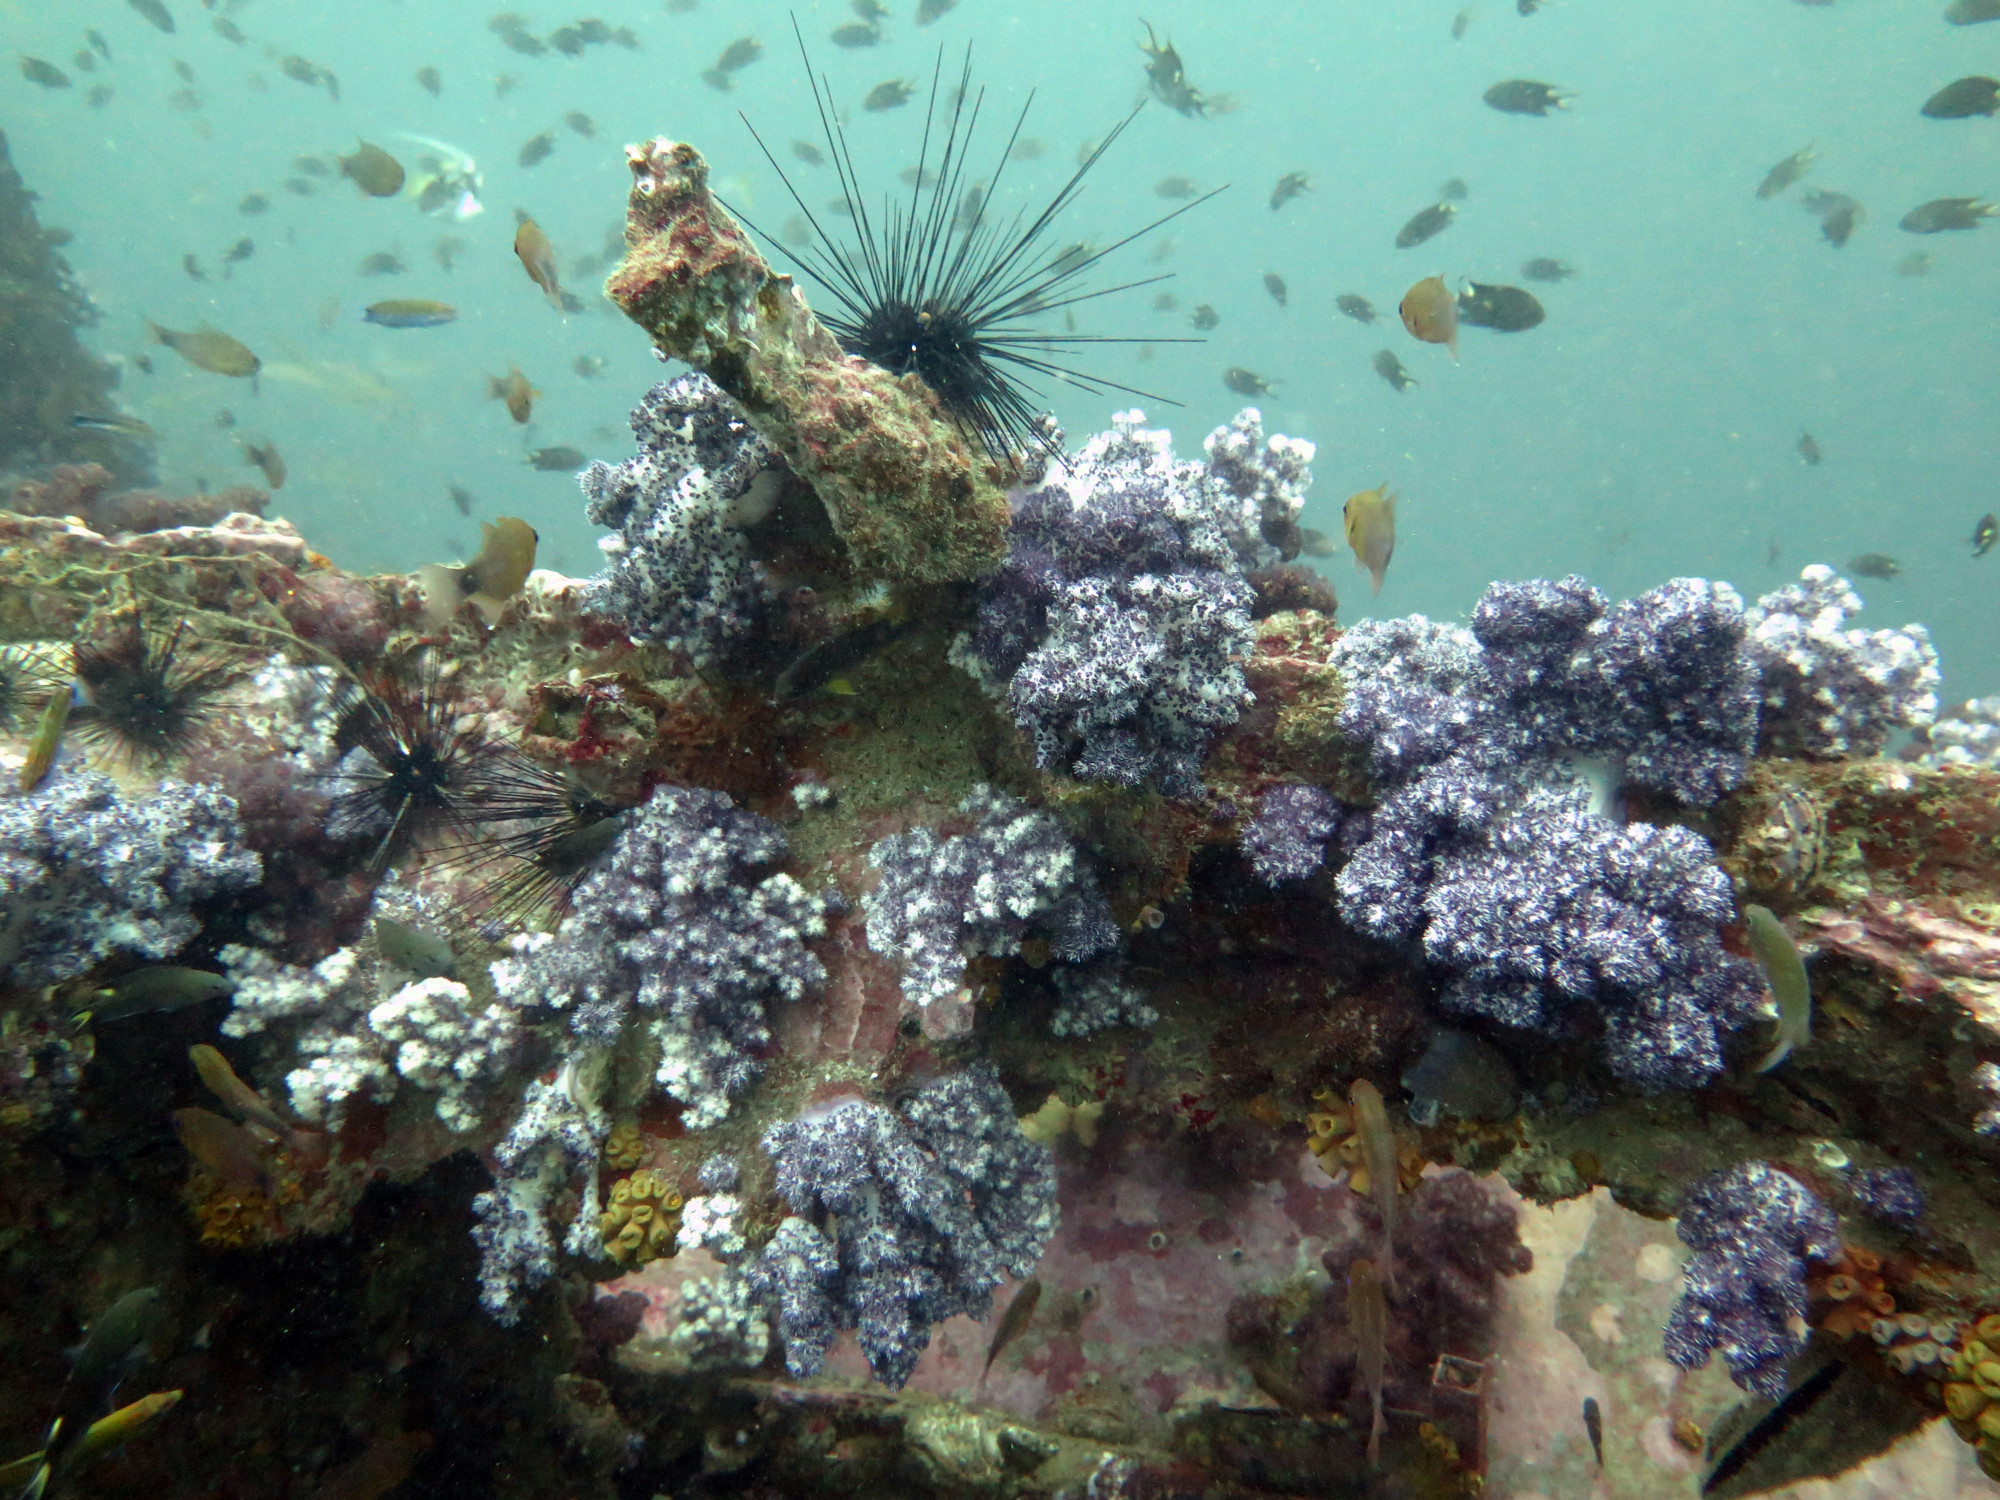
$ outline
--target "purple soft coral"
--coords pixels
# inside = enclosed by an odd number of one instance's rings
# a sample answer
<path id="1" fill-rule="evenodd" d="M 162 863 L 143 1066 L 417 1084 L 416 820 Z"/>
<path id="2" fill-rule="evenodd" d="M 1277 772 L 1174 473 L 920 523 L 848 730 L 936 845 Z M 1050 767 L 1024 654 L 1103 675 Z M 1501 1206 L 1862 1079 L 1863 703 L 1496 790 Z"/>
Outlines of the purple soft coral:
<path id="1" fill-rule="evenodd" d="M 1240 844 L 1256 876 L 1266 884 L 1273 886 L 1306 878 L 1324 862 L 1327 842 L 1342 830 L 1344 819 L 1340 802 L 1322 787 L 1289 784 L 1273 787 L 1262 795 L 1256 816 L 1243 830 Z"/>
<path id="2" fill-rule="evenodd" d="M 1367 746 L 1382 795 L 1369 836 L 1337 878 L 1342 912 L 1348 922 L 1381 939 L 1422 942 L 1429 957 L 1450 973 L 1446 1004 L 1509 1025 L 1568 1035 L 1601 1028 L 1608 1067 L 1645 1089 L 1698 1086 L 1722 1067 L 1721 1034 L 1750 1016 L 1755 986 L 1747 967 L 1723 952 L 1718 932 L 1734 915 L 1728 887 L 1706 843 L 1690 832 L 1624 825 L 1616 815 L 1615 786 L 1628 779 L 1703 806 L 1742 780 L 1756 733 L 1754 674 L 1743 652 L 1742 609 L 1732 590 L 1697 579 L 1678 579 L 1614 608 L 1581 578 L 1493 585 L 1477 604 L 1469 631 L 1420 618 L 1360 624 L 1343 637 L 1335 657 L 1348 676 L 1341 728 Z"/>
<path id="3" fill-rule="evenodd" d="M 816 1372 L 838 1328 L 855 1328 L 876 1378 L 896 1388 L 907 1382 L 936 1322 L 962 1314 L 983 1318 L 1002 1276 L 1027 1276 L 1053 1234 L 1058 1215 L 1050 1151 L 1022 1135 L 1009 1100 L 989 1063 L 932 1081 L 894 1109 L 852 1099 L 771 1129 L 764 1145 L 776 1163 L 776 1187 L 795 1213 L 744 1272 L 754 1291 L 777 1309 L 789 1369 L 801 1378 Z"/>
<path id="4" fill-rule="evenodd" d="M 773 594 L 744 539 L 742 528 L 768 507 L 784 465 L 773 448 L 750 428 L 739 407 L 705 376 L 695 372 L 655 386 L 632 413 L 631 424 L 641 451 L 617 466 L 594 462 L 579 475 L 591 523 L 617 530 L 599 544 L 608 556 L 605 570 L 588 585 L 588 606 L 614 620 L 638 640 L 650 640 L 683 650 L 698 667 L 721 659 L 767 614 Z"/>
<path id="5" fill-rule="evenodd" d="M 1166 432 L 1143 429 L 1140 412 L 1117 416 L 1113 433 L 1098 434 L 1039 485 L 1017 496 L 1008 559 L 985 581 L 976 629 L 956 647 L 953 658 L 1007 705 L 1033 742 L 1040 765 L 1088 780 L 1155 785 L 1171 796 L 1199 795 L 1201 761 L 1214 737 L 1234 723 L 1249 696 L 1238 660 L 1251 650 L 1250 592 L 1241 569 L 1272 550 L 1257 540 L 1245 508 L 1284 513 L 1299 490 L 1303 462 L 1293 455 L 1268 473 L 1241 467 L 1237 442 L 1222 445 L 1233 457 L 1220 473 L 1174 459 Z"/>
<path id="6" fill-rule="evenodd" d="M 1782 1398 L 1786 1384 L 1785 1366 L 1805 1345 L 1807 1304 L 1806 1260 L 1834 1260 L 1840 1251 L 1835 1215 L 1796 1179 L 1764 1162 L 1746 1162 L 1699 1179 L 1690 1187 L 1681 1210 L 1677 1233 L 1696 1252 L 1684 1269 L 1684 1290 L 1664 1329 L 1664 1353 L 1683 1370 L 1701 1367 L 1719 1349 L 1736 1384 L 1771 1401 Z"/>
<path id="7" fill-rule="evenodd" d="M 1031 928 L 1044 934 L 1055 956 L 1069 963 L 1081 963 L 1118 945 L 1118 931 L 1097 882 L 1054 817 L 982 784 L 959 807 L 976 821 L 968 832 L 942 839 L 923 825 L 879 841 L 870 851 L 870 863 L 882 872 L 876 888 L 863 898 L 869 948 L 896 960 L 903 970 L 902 991 L 911 1003 L 924 1006 L 950 995 L 960 984 L 970 955 L 1004 956 L 1016 953 Z"/>

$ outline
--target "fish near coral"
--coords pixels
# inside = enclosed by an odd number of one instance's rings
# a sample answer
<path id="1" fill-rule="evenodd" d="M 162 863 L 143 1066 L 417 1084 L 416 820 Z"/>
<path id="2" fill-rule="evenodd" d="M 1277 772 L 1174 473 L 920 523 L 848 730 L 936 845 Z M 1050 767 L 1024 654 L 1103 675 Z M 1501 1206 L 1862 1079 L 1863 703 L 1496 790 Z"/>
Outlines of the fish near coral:
<path id="1" fill-rule="evenodd" d="M 126 1019 L 137 1015 L 178 1010 L 234 994 L 236 985 L 222 974 L 176 965 L 159 964 L 138 969 L 94 991 L 72 1019 L 79 1023 L 86 1019 L 99 1024 Z"/>
<path id="2" fill-rule="evenodd" d="M 1761 200 L 1768 200 L 1780 194 L 1807 174 L 1816 156 L 1816 148 L 1810 145 L 1796 151 L 1771 167 L 1756 189 L 1756 196 Z"/>
<path id="3" fill-rule="evenodd" d="M 526 424 L 531 418 L 533 399 L 542 393 L 531 385 L 516 365 L 505 377 L 489 377 L 489 399 L 498 399 L 503 401 L 509 414 L 517 424 Z"/>
<path id="4" fill-rule="evenodd" d="M 457 310 L 453 305 L 432 299 L 387 299 L 369 305 L 363 312 L 363 320 L 380 326 L 398 329 L 441 326 L 457 319 Z"/>
<path id="5" fill-rule="evenodd" d="M 353 154 L 339 158 L 340 170 L 367 196 L 385 198 L 397 196 L 405 185 L 405 171 L 401 164 L 384 149 L 362 140 Z"/>
<path id="6" fill-rule="evenodd" d="M 1353 495 L 1346 502 L 1343 513 L 1345 538 L 1355 554 L 1358 565 L 1370 574 L 1373 593 L 1378 595 L 1395 546 L 1395 494 L 1385 485 Z"/>
<path id="7" fill-rule="evenodd" d="M 1269 382 L 1259 375 L 1243 367 L 1229 367 L 1223 374 L 1223 382 L 1227 388 L 1238 394 L 1248 396 L 1261 396 L 1269 393 L 1272 388 Z"/>
<path id="8" fill-rule="evenodd" d="M 269 1169 L 256 1140 L 246 1129 L 209 1111 L 193 1106 L 172 1111 L 174 1130 L 190 1156 L 228 1188 L 241 1192 L 256 1191 L 269 1199 L 273 1185 Z"/>
<path id="9" fill-rule="evenodd" d="M 45 60 L 22 54 L 19 61 L 21 74 L 28 81 L 47 89 L 64 89 L 72 87 L 72 80 L 59 68 Z"/>
<path id="10" fill-rule="evenodd" d="M 1537 298 L 1523 288 L 1470 281 L 1457 299 L 1456 316 L 1460 323 L 1506 332 L 1524 331 L 1540 324 L 1545 319 L 1545 310 Z"/>
<path id="11" fill-rule="evenodd" d="M 265 1099 L 238 1076 L 227 1060 L 216 1048 L 206 1045 L 196 1045 L 189 1048 L 189 1057 L 202 1081 L 231 1114 L 245 1123 L 259 1125 L 292 1147 L 298 1140 L 298 1131 L 280 1116 Z"/>
<path id="12" fill-rule="evenodd" d="M 981 1376 L 982 1382 L 996 1359 L 1029 1325 L 1042 1294 L 1043 1285 L 1039 1278 L 1031 1277 L 1021 1285 L 1009 1303 L 990 1342 Z"/>
<path id="13" fill-rule="evenodd" d="M 514 241 L 514 252 L 531 280 L 540 288 L 551 305 L 561 308 L 562 300 L 554 248 L 545 233 L 532 218 L 524 216 L 520 219 Z"/>
<path id="14" fill-rule="evenodd" d="M 373 930 L 379 952 L 384 960 L 419 980 L 437 977 L 456 979 L 456 956 L 448 941 L 391 918 L 379 917 L 374 920 Z"/>
<path id="15" fill-rule="evenodd" d="M 915 92 L 915 85 L 903 80 L 888 80 L 876 85 L 863 99 L 863 109 L 873 112 L 881 112 L 900 107 L 908 102 Z"/>
<path id="16" fill-rule="evenodd" d="M 1306 173 L 1292 172 L 1284 175 L 1277 181 L 1270 198 L 1270 207 L 1275 212 L 1294 197 L 1311 190 L 1311 183 Z"/>
<path id="17" fill-rule="evenodd" d="M 552 446 L 533 450 L 525 459 L 529 466 L 541 472 L 572 473 L 583 466 L 587 458 L 581 451 L 569 446 Z"/>
<path id="18" fill-rule="evenodd" d="M 1399 305 L 1399 313 L 1408 332 L 1420 341 L 1445 345 L 1456 359 L 1459 305 L 1440 276 L 1431 276 L 1416 283 L 1408 290 Z"/>
<path id="19" fill-rule="evenodd" d="M 1142 19 L 1148 34 L 1145 42 L 1139 44 L 1147 59 L 1145 67 L 1150 91 L 1159 101 L 1183 115 L 1202 116 L 1209 112 L 1209 104 L 1187 81 L 1183 62 L 1170 40 L 1161 43 L 1155 36 L 1149 22 Z"/>
<path id="20" fill-rule="evenodd" d="M 1871 552 L 1862 554 L 1850 560 L 1848 570 L 1856 575 L 1882 580 L 1892 579 L 1900 575 L 1902 571 L 1899 563 L 1892 557 L 1885 554 Z"/>
<path id="21" fill-rule="evenodd" d="M 434 633 L 447 627 L 461 602 L 472 601 L 490 627 L 498 622 L 507 602 L 521 589 L 534 565 L 539 536 L 532 527 L 518 518 L 502 518 L 496 523 L 482 523 L 482 550 L 472 563 L 456 567 L 428 564 L 417 571 L 424 602 L 423 619 L 425 631 Z"/>
<path id="22" fill-rule="evenodd" d="M 1409 374 L 1397 356 L 1390 349 L 1382 349 L 1377 352 L 1372 361 L 1372 367 L 1378 375 L 1400 394 L 1419 382 Z"/>
<path id="23" fill-rule="evenodd" d="M 1363 1163 L 1368 1173 L 1370 1194 L 1382 1220 L 1382 1264 L 1386 1285 L 1395 1288 L 1393 1234 L 1397 1218 L 1400 1187 L 1396 1142 L 1381 1092 L 1366 1079 L 1357 1080 L 1350 1088 L 1349 1099 Z"/>
<path id="24" fill-rule="evenodd" d="M 127 0 L 128 5 L 163 33 L 172 34 L 177 30 L 173 17 L 161 0 Z"/>
<path id="25" fill-rule="evenodd" d="M 71 685 L 53 692 L 43 710 L 17 778 L 18 789 L 25 794 L 36 790 L 52 769 L 60 749 L 71 706 L 76 700 L 75 686 Z"/>
<path id="26" fill-rule="evenodd" d="M 1902 218 L 1899 226 L 1907 232 L 1925 234 L 1976 229 L 1981 221 L 1996 212 L 1996 204 L 1973 198 L 1947 198 L 1930 201 L 1912 210 Z"/>
<path id="27" fill-rule="evenodd" d="M 1394 241 L 1398 248 L 1411 248 L 1430 239 L 1450 226 L 1458 210 L 1451 202 L 1439 202 L 1421 210 L 1410 218 L 1399 230 Z"/>
<path id="28" fill-rule="evenodd" d="M 261 367 L 261 361 L 250 349 L 231 336 L 206 327 L 184 332 L 170 330 L 149 321 L 147 327 L 150 341 L 170 347 L 190 363 L 203 370 L 232 378 L 254 378 Z"/>
<path id="29" fill-rule="evenodd" d="M 1752 903 L 1743 910 L 1749 946 L 1776 1001 L 1778 1016 L 1774 1047 L 1758 1066 L 1758 1072 L 1769 1072 L 1811 1039 L 1811 992 L 1803 960 L 1781 921 L 1767 908 Z"/>
<path id="30" fill-rule="evenodd" d="M 1347 1307 L 1350 1330 L 1355 1341 L 1357 1364 L 1371 1402 L 1371 1419 L 1366 1458 L 1371 1471 L 1379 1467 L 1381 1434 L 1384 1426 L 1383 1403 L 1386 1369 L 1387 1314 L 1384 1284 L 1373 1261 L 1359 1256 L 1348 1268 Z M 1395 1177 L 1392 1169 L 1388 1178 L 1393 1185 Z"/>

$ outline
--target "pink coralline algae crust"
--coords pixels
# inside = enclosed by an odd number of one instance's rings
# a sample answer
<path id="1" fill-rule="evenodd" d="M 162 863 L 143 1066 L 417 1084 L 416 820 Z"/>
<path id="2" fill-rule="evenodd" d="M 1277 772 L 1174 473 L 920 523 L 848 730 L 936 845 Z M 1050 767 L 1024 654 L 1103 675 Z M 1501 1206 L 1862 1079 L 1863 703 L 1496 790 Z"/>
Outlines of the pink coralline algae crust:
<path id="1" fill-rule="evenodd" d="M 860 578 L 932 583 L 974 578 L 998 562 L 1005 551 L 1009 509 L 1004 495 L 934 394 L 913 376 L 898 377 L 843 352 L 788 278 L 774 273 L 734 219 L 708 192 L 708 165 L 693 147 L 658 138 L 627 150 L 635 181 L 629 208 L 626 257 L 607 283 L 606 293 L 651 335 L 663 353 L 697 366 L 740 404 L 751 422 L 815 489 Z"/>
<path id="2" fill-rule="evenodd" d="M 1844 956 L 1880 971 L 1907 1000 L 1925 1000 L 1941 993 L 1963 1006 L 1971 1016 L 2000 1038 L 2000 932 L 1939 913 L 1930 904 L 1869 898 L 1851 912 L 1812 910 L 1799 918 L 1804 935 Z"/>

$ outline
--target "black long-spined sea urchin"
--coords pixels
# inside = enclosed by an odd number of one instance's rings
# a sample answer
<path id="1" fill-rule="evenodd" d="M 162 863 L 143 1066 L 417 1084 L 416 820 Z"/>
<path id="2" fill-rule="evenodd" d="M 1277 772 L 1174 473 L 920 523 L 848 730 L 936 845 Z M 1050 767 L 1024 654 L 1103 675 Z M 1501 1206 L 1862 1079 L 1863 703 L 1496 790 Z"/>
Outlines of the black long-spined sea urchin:
<path id="1" fill-rule="evenodd" d="M 428 656 L 419 665 L 386 668 L 366 675 L 344 715 L 339 738 L 347 750 L 332 778 L 339 784 L 329 814 L 326 833 L 337 841 L 376 839 L 369 865 L 380 870 L 448 831 L 467 837 L 479 824 L 518 817 L 517 755 L 489 731 L 484 716 L 462 703 L 452 683 Z"/>
<path id="2" fill-rule="evenodd" d="M 227 689 L 247 674 L 244 667 L 200 650 L 184 651 L 185 620 L 164 633 L 147 630 L 136 612 L 124 614 L 110 630 L 75 645 L 73 666 L 83 694 L 69 721 L 69 733 L 86 744 L 100 747 L 131 764 L 156 764 L 192 748 L 207 731 Z"/>
<path id="3" fill-rule="evenodd" d="M 751 132 L 816 234 L 814 246 L 788 252 L 832 296 L 836 307 L 817 309 L 845 350 L 898 375 L 914 372 L 934 391 L 961 428 L 1000 462 L 1011 463 L 1032 444 L 1049 446 L 1029 381 L 1034 376 L 1057 378 L 1092 392 L 1115 390 L 1175 405 L 1170 399 L 1067 366 L 1053 357 L 1065 348 L 1093 344 L 1185 341 L 1048 332 L 1034 319 L 1104 296 L 1168 279 L 1162 275 L 1088 290 L 1080 279 L 1100 260 L 1215 195 L 1208 193 L 1101 249 L 1054 247 L 1050 228 L 1076 197 L 1087 174 L 1138 113 L 1136 107 L 1088 155 L 1062 188 L 1031 218 L 1024 209 L 1004 221 L 988 213 L 1033 98 L 1023 106 L 983 188 L 968 181 L 967 165 L 984 93 L 972 93 L 969 45 L 956 89 L 940 112 L 943 52 L 939 51 L 927 107 L 918 166 L 907 204 L 887 197 L 879 223 L 868 211 L 843 129 L 833 113 L 830 84 L 806 62 L 808 78 L 856 238 L 844 245 L 830 237 L 752 125 Z M 935 170 L 930 153 L 934 133 L 943 136 Z"/>

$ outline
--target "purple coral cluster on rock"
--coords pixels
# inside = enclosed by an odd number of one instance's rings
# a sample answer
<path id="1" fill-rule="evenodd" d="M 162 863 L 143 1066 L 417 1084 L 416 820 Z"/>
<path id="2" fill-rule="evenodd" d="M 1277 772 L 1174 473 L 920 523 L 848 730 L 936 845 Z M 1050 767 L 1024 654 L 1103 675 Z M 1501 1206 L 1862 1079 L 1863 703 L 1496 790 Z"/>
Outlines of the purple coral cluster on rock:
<path id="1" fill-rule="evenodd" d="M 1846 1180 L 1846 1185 L 1857 1206 L 1872 1217 L 1906 1230 L 1913 1229 L 1920 1223 L 1927 1209 L 1927 1198 L 1913 1171 L 1906 1167 L 1856 1169 Z"/>
<path id="2" fill-rule="evenodd" d="M 553 935 L 533 935 L 522 943 L 522 956 L 493 966 L 496 990 L 515 1006 L 539 1006 L 565 1012 L 577 1042 L 591 1048 L 615 1046 L 634 1010 L 644 1013 L 659 1054 L 655 1080 L 681 1107 L 689 1128 L 704 1128 L 724 1118 L 732 1100 L 758 1078 L 771 1037 L 767 1011 L 773 1000 L 797 1000 L 824 984 L 826 971 L 805 942 L 821 935 L 838 898 L 809 893 L 787 874 L 771 871 L 788 853 L 782 829 L 712 790 L 661 786 L 643 806 L 630 813 L 609 854 L 576 891 L 570 912 Z"/>
<path id="3" fill-rule="evenodd" d="M 1705 840 L 1683 828 L 1614 824 L 1559 796 L 1536 791 L 1489 826 L 1479 847 L 1441 862 L 1424 900 L 1426 953 L 1454 973 L 1440 999 L 1445 1008 L 1532 1030 L 1564 1031 L 1584 1022 L 1575 1012 L 1588 1010 L 1602 1027 L 1604 1058 L 1613 1073 L 1644 1090 L 1697 1087 L 1723 1068 L 1722 1033 L 1754 1017 L 1762 987 L 1750 967 L 1725 952 L 1719 934 L 1735 915 L 1731 887 Z"/>
<path id="4" fill-rule="evenodd" d="M 1617 812 L 1619 787 L 1639 786 L 1703 807 L 1739 785 L 1760 742 L 1814 754 L 1878 748 L 1892 725 L 1925 722 L 1934 708 L 1935 657 L 1920 627 L 1871 635 L 1837 629 L 1858 599 L 1827 569 L 1807 569 L 1805 587 L 1774 592 L 1747 613 L 1731 588 L 1701 579 L 1676 579 L 1615 606 L 1581 578 L 1492 584 L 1474 609 L 1469 630 L 1413 617 L 1356 625 L 1334 651 L 1348 681 L 1340 727 L 1367 747 L 1382 796 L 1368 837 L 1337 878 L 1343 917 L 1374 937 L 1420 944 L 1449 973 L 1444 1002 L 1455 1010 L 1563 1036 L 1601 1032 L 1607 1065 L 1642 1090 L 1696 1087 L 1723 1067 L 1721 1036 L 1754 1013 L 1759 987 L 1749 967 L 1724 952 L 1719 930 L 1735 916 L 1730 888 L 1705 841 L 1687 830 L 1626 825 Z"/>
<path id="5" fill-rule="evenodd" d="M 600 541 L 607 567 L 589 583 L 585 607 L 615 621 L 634 638 L 683 650 L 699 668 L 715 663 L 756 626 L 773 604 L 773 593 L 742 532 L 770 509 L 784 465 L 773 447 L 752 429 L 737 404 L 702 374 L 692 373 L 655 385 L 630 416 L 640 450 L 618 466 L 595 461 L 579 475 L 591 523 L 616 530 Z"/>
<path id="6" fill-rule="evenodd" d="M 1243 828 L 1241 849 L 1259 879 L 1271 887 L 1306 878 L 1324 863 L 1327 842 L 1340 833 L 1348 819 L 1339 801 L 1322 787 L 1289 783 L 1271 788 L 1262 795 L 1255 817 Z"/>
<path id="7" fill-rule="evenodd" d="M 164 781 L 151 797 L 128 801 L 108 776 L 72 767 L 58 767 L 34 793 L 0 799 L 0 980 L 10 987 L 35 988 L 73 978 L 115 952 L 158 961 L 172 956 L 196 936 L 201 926 L 195 906 L 257 885 L 262 867 L 259 855 L 245 846 L 235 802 L 215 786 Z"/>
<path id="8" fill-rule="evenodd" d="M 1753 1160 L 1709 1175 L 1690 1185 L 1678 1221 L 1678 1235 L 1695 1253 L 1684 1268 L 1684 1289 L 1664 1328 L 1664 1353 L 1671 1362 L 1684 1369 L 1700 1368 L 1719 1350 L 1734 1381 L 1744 1389 L 1773 1401 L 1783 1398 L 1787 1363 L 1806 1345 L 1807 1260 L 1831 1261 L 1841 1253 L 1835 1214 L 1796 1179 L 1769 1164 Z"/>
<path id="9" fill-rule="evenodd" d="M 1704 839 L 1683 829 L 1625 825 L 1611 815 L 1601 782 L 1622 776 L 1704 803 L 1741 779 L 1756 733 L 1754 685 L 1742 660 L 1740 610 L 1724 587 L 1680 579 L 1614 609 L 1580 578 L 1555 583 L 1495 584 L 1478 604 L 1470 631 L 1413 618 L 1355 626 L 1335 651 L 1349 681 L 1341 727 L 1367 745 L 1383 795 L 1368 836 L 1336 880 L 1343 917 L 1376 938 L 1420 942 L 1429 958 L 1450 972 L 1444 1003 L 1456 1010 L 1554 1034 L 1601 1033 L 1606 1063 L 1616 1075 L 1644 1089 L 1697 1086 L 1723 1067 L 1721 1035 L 1753 1014 L 1758 988 L 1752 969 L 1723 950 L 1719 932 L 1734 916 L 1730 888 Z"/>
<path id="10" fill-rule="evenodd" d="M 900 965 L 903 995 L 921 1007 L 951 995 L 961 985 L 967 960 L 974 955 L 1014 955 L 1032 930 L 1047 939 L 1054 957 L 1077 964 L 1116 947 L 1120 936 L 1096 880 L 1055 817 L 983 784 L 960 804 L 959 811 L 975 820 L 967 832 L 941 839 L 933 829 L 922 825 L 883 839 L 870 849 L 869 862 L 882 873 L 877 886 L 862 898 L 869 947 Z"/>
<path id="11" fill-rule="evenodd" d="M 1849 583 L 1824 564 L 1804 568 L 1800 582 L 1762 597 L 1747 616 L 1747 652 L 1759 672 L 1763 706 L 1762 748 L 1768 753 L 1822 759 L 1877 755 L 1895 730 L 1928 727 L 1936 716 L 1941 675 L 1937 653 L 1923 625 L 1871 631 L 1844 628 L 1849 617 L 1862 609 L 1864 603 Z"/>
<path id="12" fill-rule="evenodd" d="M 935 1324 L 955 1315 L 984 1317 L 1002 1277 L 1026 1277 L 1048 1244 L 1059 1218 L 1052 1153 L 1020 1132 L 1011 1102 L 989 1063 L 931 1081 L 892 1108 L 852 1098 L 772 1128 L 763 1143 L 776 1164 L 776 1187 L 794 1213 L 743 1271 L 754 1292 L 775 1309 L 789 1369 L 801 1379 L 816 1372 L 839 1329 L 854 1328 L 876 1378 L 895 1388 L 907 1382 Z"/>
<path id="13" fill-rule="evenodd" d="M 1215 436 L 1208 465 L 1175 460 L 1167 431 L 1144 429 L 1142 412 L 1118 414 L 1111 432 L 1098 434 L 1015 498 L 1008 557 L 983 583 L 977 625 L 954 649 L 953 659 L 1000 699 L 1032 741 L 1041 767 L 1126 786 L 1149 784 L 1177 798 L 1200 795 L 1200 765 L 1213 739 L 1235 722 L 1249 697 L 1239 660 L 1251 651 L 1251 592 L 1243 570 L 1277 560 L 1278 551 L 1262 538 L 1266 516 L 1290 525 L 1305 487 L 1310 446 L 1275 437 L 1260 449 L 1261 427 L 1252 411 Z"/>

